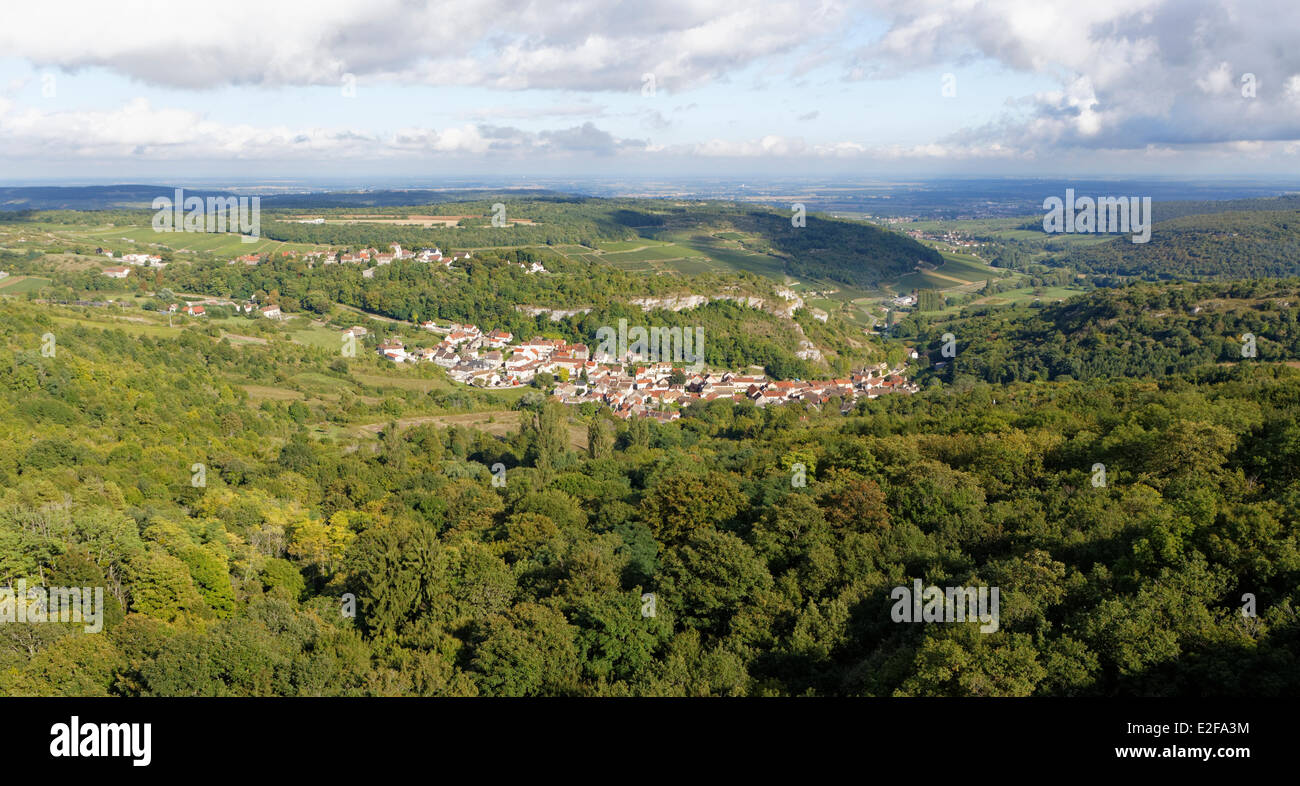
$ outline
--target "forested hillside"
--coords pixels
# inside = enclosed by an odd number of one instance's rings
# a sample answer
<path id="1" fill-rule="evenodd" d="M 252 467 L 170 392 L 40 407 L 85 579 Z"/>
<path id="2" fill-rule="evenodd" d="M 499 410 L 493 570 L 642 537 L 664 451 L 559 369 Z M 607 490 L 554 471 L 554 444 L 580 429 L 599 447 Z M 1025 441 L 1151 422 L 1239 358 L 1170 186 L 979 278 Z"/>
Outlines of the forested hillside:
<path id="1" fill-rule="evenodd" d="M 908 322 L 901 332 L 908 336 L 913 331 L 931 348 L 934 361 L 942 362 L 943 335 L 951 333 L 957 342 L 957 355 L 941 369 L 932 369 L 931 378 L 953 380 L 963 375 L 991 382 L 1063 378 L 1088 379 L 1103 377 L 1158 378 L 1185 373 L 1203 365 L 1222 363 L 1300 361 L 1300 280 L 1167 285 L 1136 284 L 1120 289 L 1101 289 L 1062 303 L 1041 308 L 969 308 L 958 317 L 925 323 Z"/>
<path id="2" fill-rule="evenodd" d="M 1284 196 L 1215 200 L 1183 200 L 1157 201 L 1152 204 L 1155 221 L 1159 222 L 1190 215 L 1209 215 L 1227 212 L 1295 210 L 1300 207 L 1300 194 L 1289 194 Z"/>
<path id="3" fill-rule="evenodd" d="M 1166 379 L 946 385 L 922 394 L 864 401 L 851 417 L 715 401 L 670 424 L 619 422 L 530 402 L 523 430 L 500 437 L 459 427 L 389 425 L 377 439 L 323 427 L 317 410 L 269 400 L 255 406 L 230 377 L 357 373 L 371 358 L 342 359 L 285 343 L 231 345 L 194 330 L 166 339 L 71 326 L 38 305 L 6 300 L 0 311 L 0 581 L 107 586 L 112 599 L 103 634 L 63 624 L 0 625 L 0 695 L 1189 695 L 1294 695 L 1300 688 L 1300 474 L 1300 372 L 1263 360 Z M 919 578 L 930 584 L 998 585 L 1003 600 L 998 632 L 981 634 L 977 623 L 910 625 L 892 622 L 890 590 Z M 568 416 L 583 417 L 590 451 L 575 452 L 563 435 Z M 1242 594 L 1257 597 L 1259 617 L 1242 617 Z M 46 332 L 58 338 L 54 356 L 41 353 Z M 492 483 L 495 463 L 506 466 L 504 485 Z"/>
<path id="4" fill-rule="evenodd" d="M 1235 279 L 1296 276 L 1300 271 L 1300 210 L 1226 212 L 1209 215 L 1190 215 L 1155 223 L 1148 243 L 1133 243 L 1127 235 L 1103 244 L 1078 247 L 1055 257 L 1053 261 L 1084 273 L 1138 277 L 1149 280 L 1230 278 Z"/>

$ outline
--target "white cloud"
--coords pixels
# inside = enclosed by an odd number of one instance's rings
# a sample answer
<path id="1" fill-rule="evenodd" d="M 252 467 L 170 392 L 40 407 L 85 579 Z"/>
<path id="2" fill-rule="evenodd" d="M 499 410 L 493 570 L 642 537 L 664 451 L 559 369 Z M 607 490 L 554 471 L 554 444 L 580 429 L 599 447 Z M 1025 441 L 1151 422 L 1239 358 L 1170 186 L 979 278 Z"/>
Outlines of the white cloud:
<path id="1" fill-rule="evenodd" d="M 513 105 L 485 107 L 468 113 L 473 120 L 534 119 L 552 117 L 599 117 L 605 115 L 605 107 L 592 103 L 574 103 L 574 104 L 531 107 Z"/>
<path id="2" fill-rule="evenodd" d="M 1196 85 L 1207 94 L 1221 95 L 1233 91 L 1235 87 L 1233 70 L 1229 62 L 1223 61 L 1206 74 L 1196 80 Z"/>
<path id="3" fill-rule="evenodd" d="M 1292 100 L 1300 100 L 1300 74 L 1293 74 L 1286 79 L 1284 86 L 1284 92 L 1287 97 Z"/>
<path id="4" fill-rule="evenodd" d="M 1125 150 L 1136 156 L 1174 155 L 1177 150 L 1272 151 L 1300 139 L 1300 52 L 1293 44 L 1300 8 L 1293 0 L 817 0 L 761 0 L 739 4 L 722 0 L 564 0 L 450 0 L 428 5 L 405 0 L 229 1 L 211 8 L 164 13 L 145 0 L 112 3 L 14 5 L 0 28 L 0 51 L 46 70 L 99 68 L 148 84 L 199 90 L 230 85 L 338 85 L 344 74 L 354 74 L 360 84 L 459 86 L 483 89 L 482 109 L 456 115 L 465 122 L 438 129 L 300 128 L 224 123 L 191 111 L 157 107 L 139 100 L 110 110 L 49 112 L 42 103 L 29 109 L 5 102 L 25 87 L 19 79 L 0 92 L 0 155 L 188 157 L 194 151 L 239 158 L 659 154 L 751 158 L 844 157 L 946 160 L 1051 156 L 1060 151 Z M 758 112 L 692 131 L 691 114 L 708 115 L 707 92 L 632 112 L 571 96 L 582 91 L 639 92 L 646 72 L 668 94 L 735 77 L 736 86 L 760 83 L 787 96 L 834 64 L 850 79 L 886 78 L 938 67 L 957 74 L 963 85 L 999 70 L 989 64 L 1047 79 L 1054 88 L 1007 98 L 1008 111 L 994 122 L 893 145 L 867 146 L 844 131 L 819 118 L 807 99 L 766 135 Z M 526 101 L 512 107 L 486 90 L 571 91 L 553 107 Z M 842 46 L 865 9 L 885 25 L 883 35 Z M 591 121 L 623 123 L 622 134 L 668 134 L 669 142 L 619 138 Z M 727 122 L 746 129 L 739 139 L 714 138 Z M 1255 95 L 1244 95 L 1241 80 L 1248 73 L 1255 76 Z M 506 124 L 528 120 L 529 132 Z"/>
<path id="5" fill-rule="evenodd" d="M 896 74 L 910 69 L 942 65 L 956 70 L 979 61 L 993 61 L 1011 69 L 1056 79 L 1061 88 L 1034 95 L 1027 111 L 986 127 L 954 135 L 953 140 L 965 143 L 978 139 L 1026 149 L 1069 147 L 1144 150 L 1150 145 L 1191 145 L 1243 141 L 1291 140 L 1300 138 L 1300 111 L 1282 87 L 1287 77 L 1300 71 L 1300 53 L 1293 45 L 1294 31 L 1300 28 L 1300 6 L 1290 0 L 1089 0 L 912 0 L 904 6 L 883 0 L 872 0 L 876 10 L 890 22 L 887 33 L 861 50 L 845 72 L 852 78 Z M 1255 75 L 1259 89 L 1252 98 L 1241 87 L 1246 73 Z"/>
<path id="6" fill-rule="evenodd" d="M 511 89 L 635 90 L 643 73 L 655 73 L 660 88 L 670 90 L 710 81 L 764 57 L 793 50 L 828 33 L 846 13 L 845 6 L 806 0 L 760 0 L 739 5 L 723 0 L 665 0 L 611 3 L 606 0 L 570 0 L 560 3 L 519 0 L 450 0 L 428 5 L 394 0 L 319 0 L 301 1 L 227 0 L 217 6 L 173 9 L 142 0 L 86 1 L 69 10 L 68 3 L 29 3 L 7 7 L 0 33 L 0 51 L 49 68 L 101 67 L 149 84 L 188 88 L 208 88 L 227 85 L 336 85 L 349 72 L 362 81 L 484 86 Z"/>

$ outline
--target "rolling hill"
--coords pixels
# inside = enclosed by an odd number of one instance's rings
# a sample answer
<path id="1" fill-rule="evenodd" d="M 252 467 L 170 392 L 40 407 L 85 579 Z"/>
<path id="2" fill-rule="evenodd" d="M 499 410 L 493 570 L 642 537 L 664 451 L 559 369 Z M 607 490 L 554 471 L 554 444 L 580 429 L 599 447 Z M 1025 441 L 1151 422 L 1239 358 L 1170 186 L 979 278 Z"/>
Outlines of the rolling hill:
<path id="1" fill-rule="evenodd" d="M 1089 274 L 1137 277 L 1150 280 L 1279 277 L 1300 274 L 1300 210 L 1247 211 L 1189 215 L 1155 223 L 1149 243 L 1135 244 L 1127 237 L 1087 247 L 1077 247 L 1050 260 Z"/>

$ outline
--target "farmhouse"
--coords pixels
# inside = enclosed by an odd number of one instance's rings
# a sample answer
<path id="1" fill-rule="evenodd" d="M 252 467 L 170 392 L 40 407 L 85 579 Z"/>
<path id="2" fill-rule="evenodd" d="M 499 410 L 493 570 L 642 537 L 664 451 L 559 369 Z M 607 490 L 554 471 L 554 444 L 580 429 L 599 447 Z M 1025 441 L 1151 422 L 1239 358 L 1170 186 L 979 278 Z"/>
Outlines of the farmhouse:
<path id="1" fill-rule="evenodd" d="M 407 355 L 402 341 L 395 338 L 391 338 L 382 342 L 379 346 L 378 351 L 380 355 L 397 363 L 399 363 L 409 360 L 414 363 L 416 357 Z"/>

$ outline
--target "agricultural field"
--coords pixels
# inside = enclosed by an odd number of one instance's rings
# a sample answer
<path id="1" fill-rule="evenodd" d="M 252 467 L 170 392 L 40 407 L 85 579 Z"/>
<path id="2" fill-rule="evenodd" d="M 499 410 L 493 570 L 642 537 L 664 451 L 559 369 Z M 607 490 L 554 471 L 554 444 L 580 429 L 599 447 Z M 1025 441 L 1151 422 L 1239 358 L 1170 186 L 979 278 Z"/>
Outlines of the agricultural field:
<path id="1" fill-rule="evenodd" d="M 1050 303 L 1060 299 L 1067 299 L 1086 291 L 1080 288 L 1058 287 L 1024 287 L 1024 288 L 1002 292 L 995 295 L 977 300 L 975 304 L 986 305 L 1002 305 L 1021 304 L 1039 300 L 1045 303 Z"/>
<path id="2" fill-rule="evenodd" d="M 51 283 L 49 279 L 31 276 L 10 276 L 0 280 L 0 295 L 22 295 L 38 291 Z"/>
<path id="3" fill-rule="evenodd" d="M 154 248 L 164 248 L 179 252 L 203 252 L 232 257 L 250 254 L 265 254 L 286 251 L 314 251 L 321 247 L 309 244 L 291 243 L 259 238 L 253 242 L 244 242 L 240 235 L 229 233 L 158 233 L 150 226 L 137 226 L 128 228 L 116 227 L 92 228 L 75 233 L 75 239 L 118 251 L 130 252 L 132 246 L 144 246 L 137 250 L 141 252 Z"/>
<path id="4" fill-rule="evenodd" d="M 447 415 L 423 416 L 400 419 L 396 422 L 400 428 L 429 424 L 444 428 L 455 426 L 466 427 L 500 437 L 519 431 L 523 411 L 498 409 L 479 412 Z M 565 424 L 570 449 L 586 452 L 588 445 L 587 429 L 584 424 L 572 418 L 568 418 Z M 376 435 L 387 426 L 387 421 L 360 425 L 355 431 L 361 435 Z"/>
<path id="5" fill-rule="evenodd" d="M 948 244 L 932 241 L 921 241 L 926 245 L 936 249 L 944 261 L 942 265 L 933 268 L 919 265 L 917 270 L 886 284 L 885 289 L 890 293 L 904 294 L 915 289 L 928 288 L 942 290 L 962 288 L 977 282 L 981 284 L 988 279 L 1003 279 L 1016 274 L 1008 270 L 991 266 L 986 260 L 972 253 L 952 249 Z"/>
<path id="6" fill-rule="evenodd" d="M 301 251 L 319 250 L 324 247 L 311 244 L 290 243 L 262 238 L 251 242 L 244 242 L 240 235 L 231 233 L 163 233 L 155 231 L 147 220 L 142 219 L 140 224 L 113 224 L 97 225 L 36 222 L 8 225 L 6 233 L 19 233 L 26 242 L 47 243 L 52 241 L 81 244 L 113 250 L 119 256 L 124 253 L 157 253 L 168 250 L 178 253 L 211 253 L 215 255 L 232 257 L 249 254 L 265 254 L 286 251 Z M 107 262 L 105 258 L 94 258 L 98 261 Z"/>
<path id="7" fill-rule="evenodd" d="M 435 391 L 450 390 L 455 387 L 454 383 L 444 377 L 434 378 L 419 377 L 411 375 L 398 374 L 394 375 L 371 373 L 356 371 L 351 374 L 352 378 L 365 385 L 379 389 L 415 390 L 424 393 Z M 399 372 L 407 369 L 394 369 Z"/>
<path id="8" fill-rule="evenodd" d="M 580 258 L 585 261 L 607 263 L 632 272 L 668 272 L 690 275 L 744 271 L 755 273 L 784 282 L 784 260 L 769 254 L 755 251 L 751 247 L 762 243 L 758 237 L 727 231 L 708 234 L 696 230 L 664 233 L 661 237 L 600 243 L 597 251 L 574 254 L 565 248 L 559 249 L 568 256 Z"/>
<path id="9" fill-rule="evenodd" d="M 644 248 L 670 247 L 673 243 L 644 239 L 623 241 L 608 241 L 598 243 L 597 250 L 605 254 L 616 254 L 637 251 Z M 579 249 L 591 250 L 579 245 Z"/>
<path id="10" fill-rule="evenodd" d="M 179 319 L 177 325 L 170 327 L 164 322 L 159 322 L 134 315 L 118 317 L 106 315 L 90 317 L 82 316 L 69 316 L 65 314 L 54 314 L 49 318 L 58 325 L 88 327 L 109 330 L 119 330 L 133 336 L 148 336 L 154 338 L 178 336 L 184 328 Z"/>
<path id="11" fill-rule="evenodd" d="M 339 352 L 342 345 L 341 340 L 341 332 L 334 328 L 324 325 L 310 323 L 300 319 L 296 319 L 300 326 L 291 326 L 288 333 L 292 340 L 332 352 Z"/>
<path id="12" fill-rule="evenodd" d="M 698 252 L 673 244 L 651 245 L 619 252 L 607 252 L 602 255 L 603 260 L 616 264 L 643 262 L 665 262 L 692 257 L 701 256 Z"/>

